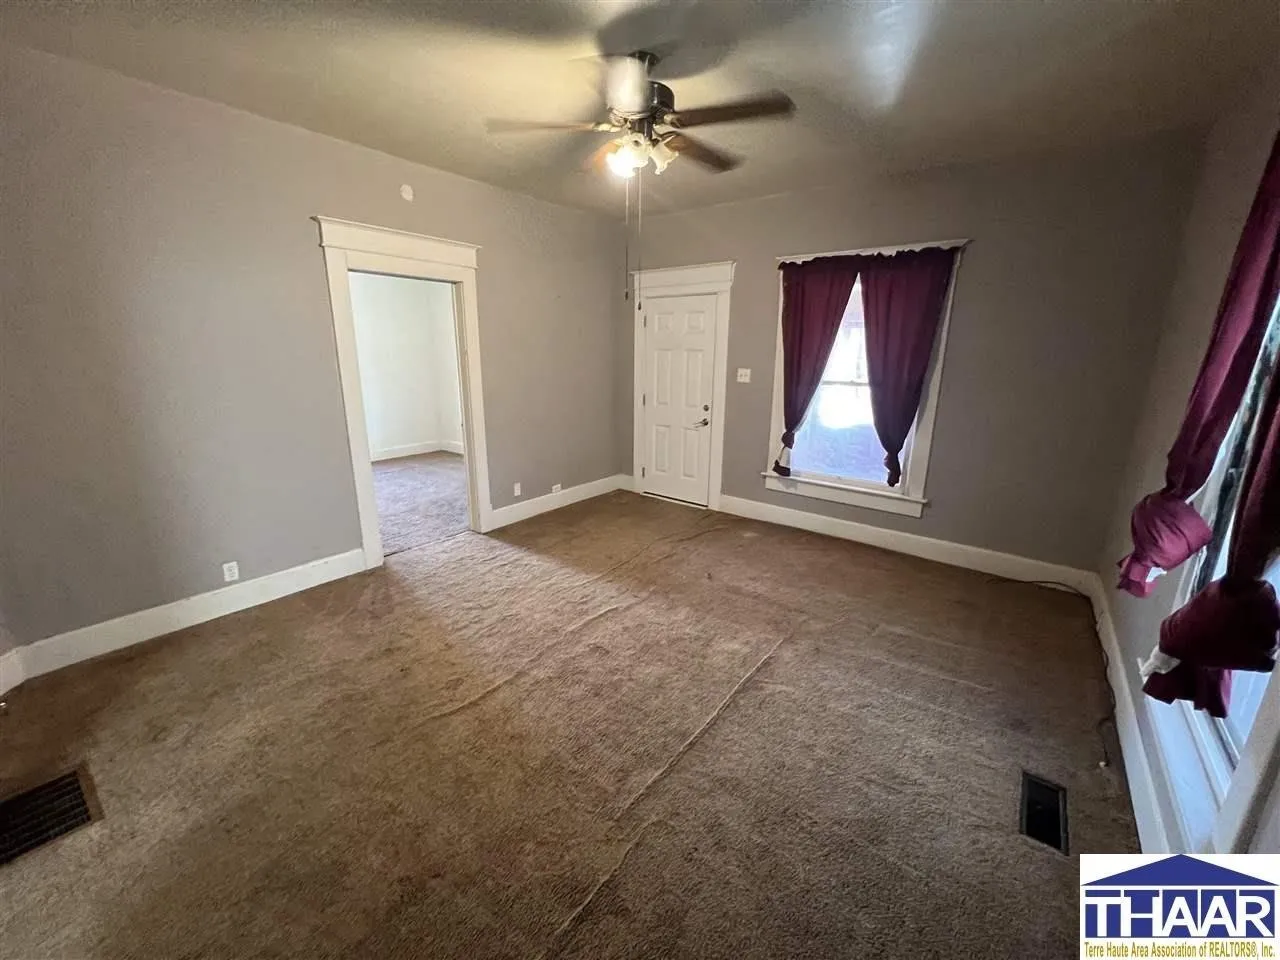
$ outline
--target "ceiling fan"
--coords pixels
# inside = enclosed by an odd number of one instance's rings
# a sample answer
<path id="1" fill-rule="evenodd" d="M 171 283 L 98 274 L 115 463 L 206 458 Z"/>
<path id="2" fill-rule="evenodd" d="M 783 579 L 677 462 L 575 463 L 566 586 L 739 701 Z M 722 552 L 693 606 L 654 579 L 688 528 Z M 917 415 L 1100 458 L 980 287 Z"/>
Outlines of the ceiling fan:
<path id="1" fill-rule="evenodd" d="M 605 90 L 608 120 L 583 123 L 550 123 L 522 120 L 489 120 L 486 125 L 491 133 L 549 130 L 621 134 L 599 147 L 590 157 L 586 166 L 595 171 L 606 167 L 616 175 L 627 180 L 651 161 L 659 174 L 678 156 L 685 156 L 715 174 L 736 168 L 742 160 L 682 132 L 688 128 L 718 123 L 791 116 L 796 108 L 788 95 L 776 91 L 689 110 L 677 110 L 672 88 L 649 77 L 659 58 L 650 52 L 638 51 L 629 55 L 607 58 Z"/>

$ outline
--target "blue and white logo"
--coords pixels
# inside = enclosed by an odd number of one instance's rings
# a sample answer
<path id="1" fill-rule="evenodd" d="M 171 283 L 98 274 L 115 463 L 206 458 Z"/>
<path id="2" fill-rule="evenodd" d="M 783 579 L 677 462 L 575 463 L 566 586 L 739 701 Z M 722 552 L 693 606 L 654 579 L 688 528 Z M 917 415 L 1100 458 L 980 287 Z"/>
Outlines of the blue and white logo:
<path id="1" fill-rule="evenodd" d="M 1280 919 L 1276 913 L 1280 897 L 1280 855 L 1224 855 L 1220 856 L 1082 855 L 1081 860 L 1081 957 L 1280 957 Z"/>

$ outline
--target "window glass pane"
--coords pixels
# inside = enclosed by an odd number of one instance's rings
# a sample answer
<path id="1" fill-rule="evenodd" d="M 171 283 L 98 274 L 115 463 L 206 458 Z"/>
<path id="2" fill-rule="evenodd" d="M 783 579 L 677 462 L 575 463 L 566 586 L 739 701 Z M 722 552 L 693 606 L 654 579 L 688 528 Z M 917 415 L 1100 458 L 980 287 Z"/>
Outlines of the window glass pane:
<path id="1" fill-rule="evenodd" d="M 861 284 L 855 283 L 819 387 L 796 437 L 791 459 L 793 472 L 859 480 L 880 484 L 885 482 L 884 453 L 874 430 L 869 389 L 867 382 L 865 330 L 863 321 Z"/>
<path id="2" fill-rule="evenodd" d="M 1249 459 L 1250 446 L 1258 427 L 1258 414 L 1266 388 L 1276 374 L 1280 348 L 1280 302 L 1277 302 L 1242 404 L 1225 439 L 1209 481 L 1195 500 L 1213 529 L 1211 542 L 1200 556 L 1186 601 L 1226 572 L 1234 520 L 1244 475 Z M 1229 716 L 1216 724 L 1238 755 L 1241 751 L 1256 718 L 1270 675 L 1238 671 L 1233 674 Z M 1272 569 L 1267 578 L 1275 583 L 1278 571 Z"/>
<path id="3" fill-rule="evenodd" d="M 1230 706 L 1227 717 L 1224 721 L 1227 732 L 1237 753 L 1242 752 L 1250 731 L 1258 714 L 1265 690 L 1274 673 L 1235 671 L 1232 677 L 1232 688 Z"/>
<path id="4" fill-rule="evenodd" d="M 861 306 L 861 289 L 856 283 L 830 356 L 822 380 L 867 382 L 865 339 Z"/>
<path id="5" fill-rule="evenodd" d="M 879 483 L 884 483 L 886 473 L 883 463 L 884 452 L 875 433 L 872 420 L 869 387 L 838 384 L 820 385 L 801 428 L 797 431 L 791 461 L 793 471 L 859 479 Z"/>

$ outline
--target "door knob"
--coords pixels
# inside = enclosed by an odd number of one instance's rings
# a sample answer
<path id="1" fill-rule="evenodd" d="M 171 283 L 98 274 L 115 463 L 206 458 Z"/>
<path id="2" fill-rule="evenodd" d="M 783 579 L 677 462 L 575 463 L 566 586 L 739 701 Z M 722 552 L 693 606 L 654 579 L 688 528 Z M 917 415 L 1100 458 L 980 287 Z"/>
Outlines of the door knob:
<path id="1" fill-rule="evenodd" d="M 696 427 L 704 427 L 709 425 L 709 418 L 705 417 L 693 425 Z"/>

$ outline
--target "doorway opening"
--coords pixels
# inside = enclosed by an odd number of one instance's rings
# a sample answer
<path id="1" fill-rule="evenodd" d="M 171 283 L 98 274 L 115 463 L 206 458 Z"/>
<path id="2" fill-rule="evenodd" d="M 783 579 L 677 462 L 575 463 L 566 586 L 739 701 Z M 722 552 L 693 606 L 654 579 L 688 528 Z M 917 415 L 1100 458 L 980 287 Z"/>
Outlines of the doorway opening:
<path id="1" fill-rule="evenodd" d="M 348 271 L 362 397 L 383 553 L 384 557 L 453 536 L 468 529 L 469 513 L 453 283 L 359 271 Z"/>
<path id="2" fill-rule="evenodd" d="M 486 533 L 496 525 L 490 492 L 477 307 L 477 246 L 325 217 L 316 217 L 327 277 L 355 497 L 365 569 L 381 566 L 384 556 L 378 494 L 375 483 L 375 463 L 404 467 L 396 479 L 390 467 L 379 469 L 390 476 L 386 487 L 391 509 L 381 511 L 406 513 L 387 552 L 410 547 L 438 535 L 441 510 L 432 508 L 431 500 L 447 500 L 455 512 L 461 506 L 467 528 Z M 460 422 L 460 434 L 404 439 L 405 435 L 389 432 L 372 439 L 366 411 L 365 365 L 374 384 L 380 382 L 376 347 L 359 348 L 354 305 L 368 288 L 375 300 L 390 282 L 415 284 L 421 281 L 436 281 L 430 286 L 403 288 L 439 302 L 420 311 L 424 317 L 433 312 L 444 319 L 430 332 L 412 331 L 426 344 L 443 342 L 430 335 L 452 324 L 453 369 L 457 380 L 448 376 L 441 392 L 457 398 L 436 421 L 451 429 Z M 409 457 L 441 453 L 455 456 L 452 476 L 463 475 L 464 495 L 436 498 L 422 489 L 438 483 L 443 490 L 454 481 L 438 475 L 450 469 L 448 457 L 433 457 L 441 471 L 414 470 Z M 417 369 L 411 364 L 389 366 L 391 371 L 408 369 L 408 380 L 431 380 L 424 358 Z M 397 480 L 418 493 L 396 494 Z M 414 446 L 435 441 L 436 450 Z M 395 511 L 396 499 L 406 506 Z"/>

